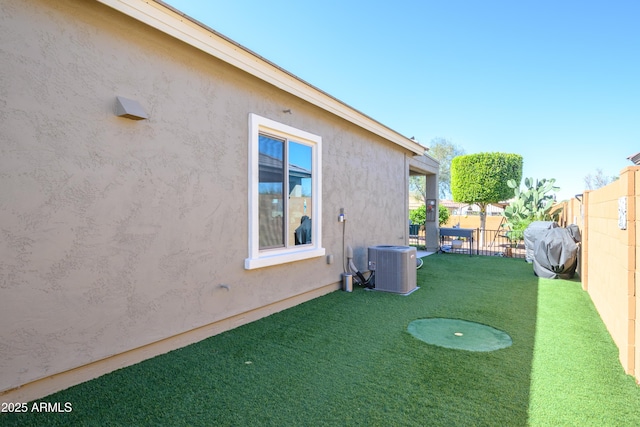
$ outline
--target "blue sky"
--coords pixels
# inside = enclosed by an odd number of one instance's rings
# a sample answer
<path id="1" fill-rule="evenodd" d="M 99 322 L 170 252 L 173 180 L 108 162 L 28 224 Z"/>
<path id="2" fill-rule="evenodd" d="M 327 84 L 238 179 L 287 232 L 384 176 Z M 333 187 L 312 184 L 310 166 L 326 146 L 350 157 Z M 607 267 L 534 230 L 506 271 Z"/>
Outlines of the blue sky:
<path id="1" fill-rule="evenodd" d="M 621 169 L 633 164 L 626 158 L 640 150 L 640 0 L 526 1 L 399 0 L 391 2 L 348 0 L 331 0 L 318 2 L 225 0 L 165 0 L 171 5 L 398 132 L 427 146 L 433 138 L 443 136 L 469 153 L 504 151 L 524 156 L 524 177 L 557 179 L 560 200 L 584 191 L 584 177 L 600 168 L 606 176 L 618 175 Z"/>

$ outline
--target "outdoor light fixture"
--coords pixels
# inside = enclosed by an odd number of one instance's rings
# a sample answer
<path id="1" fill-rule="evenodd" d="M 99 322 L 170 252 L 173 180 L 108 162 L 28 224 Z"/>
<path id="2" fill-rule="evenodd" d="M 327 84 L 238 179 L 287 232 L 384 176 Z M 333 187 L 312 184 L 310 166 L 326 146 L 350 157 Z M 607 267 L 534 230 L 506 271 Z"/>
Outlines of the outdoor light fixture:
<path id="1" fill-rule="evenodd" d="M 427 199 L 426 202 L 426 221 L 435 221 L 436 219 L 436 210 L 435 208 L 436 204 L 436 200 L 434 199 Z"/>
<path id="2" fill-rule="evenodd" d="M 583 196 L 582 192 L 581 194 L 576 194 L 575 197 L 581 204 L 582 202 Z"/>
<path id="3" fill-rule="evenodd" d="M 140 120 L 147 119 L 150 117 L 148 115 L 142 107 L 137 101 L 129 99 L 120 96 L 116 96 L 116 102 L 115 111 L 117 116 L 127 118 L 133 120 Z"/>

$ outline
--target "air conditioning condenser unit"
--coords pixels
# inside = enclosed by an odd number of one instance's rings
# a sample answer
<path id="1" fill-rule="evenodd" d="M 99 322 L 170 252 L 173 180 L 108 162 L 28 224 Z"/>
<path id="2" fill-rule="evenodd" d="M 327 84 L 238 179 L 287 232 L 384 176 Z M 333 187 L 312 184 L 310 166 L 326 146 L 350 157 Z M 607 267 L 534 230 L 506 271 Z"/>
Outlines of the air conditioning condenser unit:
<path id="1" fill-rule="evenodd" d="M 415 247 L 405 246 L 380 245 L 368 247 L 368 264 L 369 270 L 375 272 L 375 289 L 378 290 L 408 295 L 418 289 L 417 284 L 417 252 Z"/>

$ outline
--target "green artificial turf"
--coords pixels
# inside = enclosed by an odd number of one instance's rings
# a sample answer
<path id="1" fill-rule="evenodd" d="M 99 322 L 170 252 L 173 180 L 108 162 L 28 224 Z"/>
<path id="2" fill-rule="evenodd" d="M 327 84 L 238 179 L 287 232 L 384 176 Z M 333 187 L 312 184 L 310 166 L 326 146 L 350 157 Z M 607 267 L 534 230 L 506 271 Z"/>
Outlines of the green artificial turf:
<path id="1" fill-rule="evenodd" d="M 531 389 L 530 420 L 534 425 L 640 426 L 640 389 L 631 377 L 625 374 L 618 360 L 618 350 L 588 296 L 576 282 L 541 279 L 539 283 L 538 316 Z"/>
<path id="2" fill-rule="evenodd" d="M 504 348 L 509 347 L 512 343 L 511 337 L 505 332 L 480 323 L 458 319 L 440 318 L 429 318 L 425 319 L 418 319 L 411 322 L 407 329 L 411 335 L 427 343 L 451 349 L 455 349 L 471 351 L 493 351 Z"/>
<path id="3" fill-rule="evenodd" d="M 62 425 L 111 426 L 121 425 L 219 426 L 306 426 L 328 425 L 395 426 L 481 425 L 492 426 L 556 425 L 640 426 L 640 390 L 631 377 L 625 375 L 617 358 L 617 350 L 589 299 L 577 281 L 539 280 L 523 260 L 443 254 L 428 256 L 418 274 L 419 290 L 408 296 L 355 289 L 353 293 L 336 292 L 190 346 L 117 371 L 42 399 L 46 402 L 72 402 L 72 413 L 1 415 L 0 425 Z M 454 350 L 426 344 L 406 332 L 410 322 L 425 318 L 450 318 L 482 323 L 508 333 L 514 343 L 506 348 L 489 352 Z"/>

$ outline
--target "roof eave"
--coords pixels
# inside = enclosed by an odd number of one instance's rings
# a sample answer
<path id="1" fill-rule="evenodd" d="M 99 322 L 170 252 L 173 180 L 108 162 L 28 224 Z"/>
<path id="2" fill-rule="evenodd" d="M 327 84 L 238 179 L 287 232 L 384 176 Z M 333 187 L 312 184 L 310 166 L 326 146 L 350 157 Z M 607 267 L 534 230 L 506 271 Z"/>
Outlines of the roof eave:
<path id="1" fill-rule="evenodd" d="M 290 73 L 264 58 L 160 0 L 151 2 L 140 0 L 96 0 L 126 15 L 167 34 L 291 94 L 331 113 L 419 155 L 425 154 L 428 149 L 420 144 L 404 136 Z"/>

